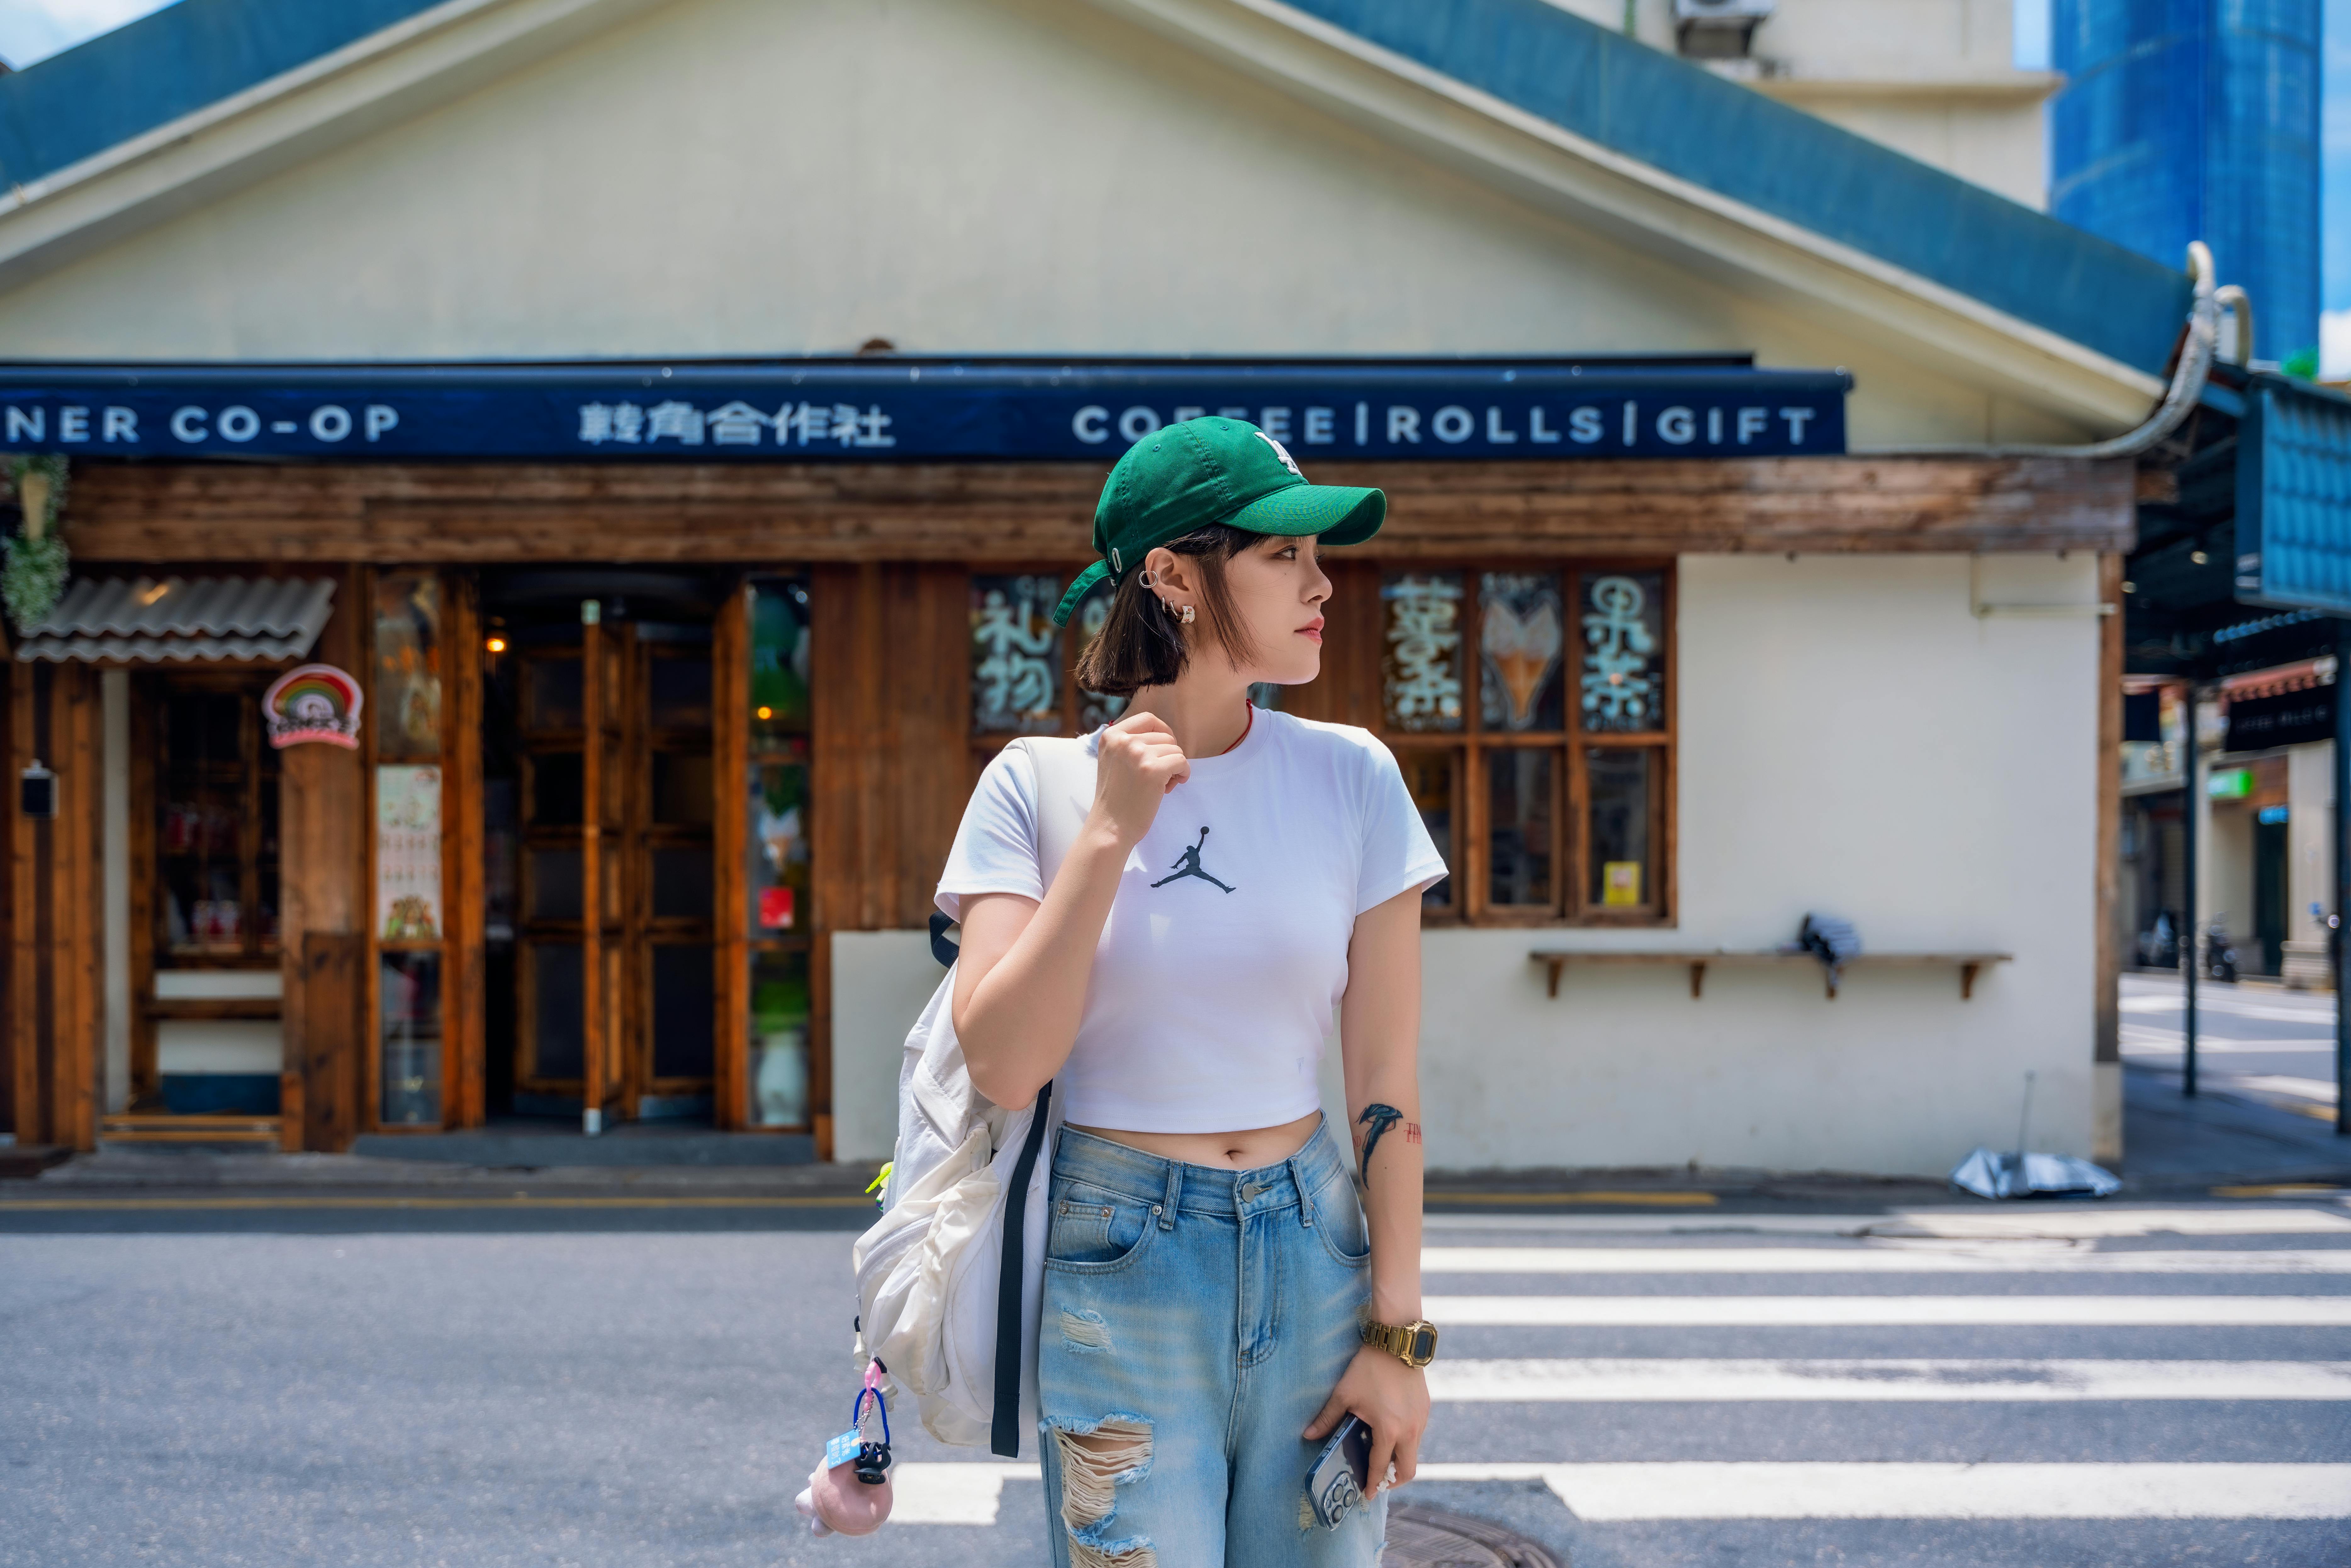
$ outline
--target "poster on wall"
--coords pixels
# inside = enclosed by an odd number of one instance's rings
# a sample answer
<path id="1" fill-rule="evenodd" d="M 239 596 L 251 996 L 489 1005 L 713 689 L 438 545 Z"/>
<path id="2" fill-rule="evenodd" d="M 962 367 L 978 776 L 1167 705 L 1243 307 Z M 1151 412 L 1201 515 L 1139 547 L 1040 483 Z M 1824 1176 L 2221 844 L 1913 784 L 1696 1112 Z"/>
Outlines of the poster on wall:
<path id="1" fill-rule="evenodd" d="M 386 942 L 438 941 L 442 916 L 441 769 L 436 766 L 387 765 L 378 767 L 376 782 L 377 819 L 376 919 L 379 938 Z"/>

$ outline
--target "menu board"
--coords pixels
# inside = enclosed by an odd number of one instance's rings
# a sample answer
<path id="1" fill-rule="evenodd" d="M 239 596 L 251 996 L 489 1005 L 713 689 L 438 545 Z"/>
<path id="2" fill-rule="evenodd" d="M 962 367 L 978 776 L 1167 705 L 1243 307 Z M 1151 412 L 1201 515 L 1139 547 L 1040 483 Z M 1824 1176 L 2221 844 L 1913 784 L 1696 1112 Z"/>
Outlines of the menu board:
<path id="1" fill-rule="evenodd" d="M 442 918 L 442 771 L 437 766 L 382 765 L 376 769 L 377 831 L 375 915 L 379 938 L 386 942 L 438 941 Z"/>

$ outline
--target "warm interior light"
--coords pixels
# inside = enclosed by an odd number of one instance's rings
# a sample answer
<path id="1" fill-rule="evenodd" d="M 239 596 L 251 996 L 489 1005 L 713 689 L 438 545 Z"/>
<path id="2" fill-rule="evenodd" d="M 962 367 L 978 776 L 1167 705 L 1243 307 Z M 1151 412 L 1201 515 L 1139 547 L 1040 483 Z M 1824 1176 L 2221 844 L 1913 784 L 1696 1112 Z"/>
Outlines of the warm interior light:
<path id="1" fill-rule="evenodd" d="M 771 707 L 762 706 L 756 710 L 757 717 L 763 721 L 771 719 L 773 716 L 773 711 Z"/>
<path id="2" fill-rule="evenodd" d="M 507 642 L 503 637 L 492 636 L 486 641 L 486 651 L 493 654 L 504 653 L 507 649 Z"/>

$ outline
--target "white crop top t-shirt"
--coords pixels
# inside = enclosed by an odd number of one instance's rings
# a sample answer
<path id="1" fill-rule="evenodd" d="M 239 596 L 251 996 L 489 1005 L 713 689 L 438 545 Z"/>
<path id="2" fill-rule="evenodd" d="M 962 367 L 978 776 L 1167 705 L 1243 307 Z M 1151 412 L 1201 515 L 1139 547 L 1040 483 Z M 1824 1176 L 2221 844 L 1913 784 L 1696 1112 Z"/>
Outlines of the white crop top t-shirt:
<path id="1" fill-rule="evenodd" d="M 1348 976 L 1347 951 L 1356 915 L 1402 893 L 1428 886 L 1447 874 L 1391 753 L 1367 731 L 1260 710 L 1239 746 L 1221 756 L 1191 759 L 1189 779 L 1165 798 L 1151 831 L 1129 855 L 1095 956 L 1078 1035 L 1055 1086 L 1069 1122 L 1122 1130 L 1165 1133 L 1225 1132 L 1282 1124 L 1319 1109 L 1319 1061 Z M 998 891 L 1042 899 L 1036 854 L 1037 779 L 1024 750 L 1014 747 L 987 766 L 965 814 L 937 893 L 937 906 L 958 920 L 964 896 Z"/>

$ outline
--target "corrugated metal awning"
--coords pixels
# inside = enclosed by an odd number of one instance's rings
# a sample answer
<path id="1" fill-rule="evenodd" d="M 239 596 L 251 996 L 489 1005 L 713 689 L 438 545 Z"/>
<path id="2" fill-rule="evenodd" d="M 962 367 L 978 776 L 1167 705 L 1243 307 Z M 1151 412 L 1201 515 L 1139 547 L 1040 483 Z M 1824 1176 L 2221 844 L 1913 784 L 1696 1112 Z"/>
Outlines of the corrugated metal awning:
<path id="1" fill-rule="evenodd" d="M 149 662 L 296 659 L 308 653 L 329 617 L 334 584 L 329 579 L 170 578 L 161 580 L 78 578 L 47 618 L 22 640 L 16 653 L 19 660 Z"/>

